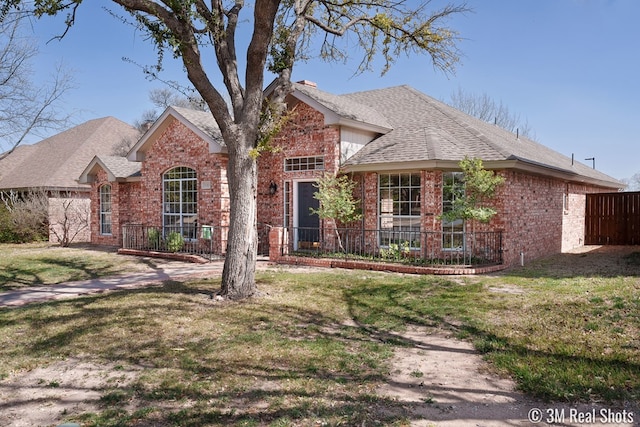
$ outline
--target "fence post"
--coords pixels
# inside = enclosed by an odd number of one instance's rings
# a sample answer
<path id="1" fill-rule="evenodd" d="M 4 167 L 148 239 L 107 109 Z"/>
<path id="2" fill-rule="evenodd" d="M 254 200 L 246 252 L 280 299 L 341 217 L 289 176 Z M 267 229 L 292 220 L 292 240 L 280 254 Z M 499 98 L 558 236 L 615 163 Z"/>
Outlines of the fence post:
<path id="1" fill-rule="evenodd" d="M 269 257 L 270 261 L 277 261 L 284 255 L 288 254 L 288 234 L 287 230 L 283 227 L 275 227 L 275 226 L 270 229 L 269 234 Z"/>

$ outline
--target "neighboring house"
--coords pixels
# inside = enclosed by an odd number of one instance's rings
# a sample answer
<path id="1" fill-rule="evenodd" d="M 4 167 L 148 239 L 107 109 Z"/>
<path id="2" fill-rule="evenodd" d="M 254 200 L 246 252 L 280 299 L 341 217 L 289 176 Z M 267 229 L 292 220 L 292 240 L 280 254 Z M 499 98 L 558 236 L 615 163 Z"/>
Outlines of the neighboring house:
<path id="1" fill-rule="evenodd" d="M 462 177 L 458 163 L 465 156 L 481 158 L 485 167 L 503 175 L 506 181 L 493 201 L 498 213 L 488 225 L 477 225 L 475 231 L 502 231 L 502 257 L 506 265 L 516 264 L 524 256 L 530 259 L 575 248 L 584 244 L 585 194 L 614 191 L 624 186 L 621 182 L 539 144 L 469 116 L 408 86 L 402 86 L 338 96 L 319 90 L 312 82 L 299 82 L 287 100 L 292 115 L 282 132 L 272 140 L 278 150 L 261 154 L 258 161 L 258 222 L 288 229 L 293 249 L 304 249 L 316 245 L 323 229 L 332 226 L 309 213 L 316 205 L 314 181 L 323 174 L 349 173 L 358 184 L 357 192 L 363 206 L 363 218 L 356 228 L 376 231 L 361 244 L 374 251 L 398 241 L 398 232 L 417 251 L 425 249 L 414 237 L 423 232 L 437 232 L 436 245 L 440 251 L 456 251 L 461 245 L 460 235 L 467 231 L 463 222 L 444 223 L 437 218 L 449 207 Z M 125 224 L 138 224 L 179 231 L 187 238 L 197 239 L 200 225 L 224 226 L 228 224 L 227 152 L 211 114 L 169 107 L 128 154 L 129 165 L 122 160 L 97 155 L 81 174 L 80 183 L 92 183 L 92 242 L 119 245 L 123 243 L 122 229 Z"/>
<path id="2" fill-rule="evenodd" d="M 44 191 L 49 197 L 49 210 L 50 240 L 56 241 L 54 234 L 59 226 L 65 221 L 64 214 L 72 209 L 79 227 L 84 223 L 85 230 L 76 237 L 75 241 L 91 241 L 88 225 L 89 204 L 91 187 L 86 184 L 81 184 L 76 180 L 90 160 L 96 155 L 109 155 L 125 140 L 137 141 L 140 133 L 131 126 L 112 117 L 108 117 L 89 121 L 34 144 L 20 146 L 0 161 L 0 192 L 12 191 L 18 193 L 30 191 Z M 83 212 L 84 218 L 78 217 Z"/>

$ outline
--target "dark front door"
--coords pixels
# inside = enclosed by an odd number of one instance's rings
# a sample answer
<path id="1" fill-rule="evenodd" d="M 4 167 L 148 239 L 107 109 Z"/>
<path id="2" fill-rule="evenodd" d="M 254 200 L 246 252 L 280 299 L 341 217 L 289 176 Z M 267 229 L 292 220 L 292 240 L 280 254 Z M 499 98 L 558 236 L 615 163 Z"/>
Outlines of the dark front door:
<path id="1" fill-rule="evenodd" d="M 320 223 L 318 215 L 310 213 L 310 208 L 318 209 L 319 205 L 319 201 L 313 197 L 315 192 L 317 191 L 312 182 L 298 182 L 297 210 L 297 224 L 298 228 L 297 235 L 297 249 L 309 249 L 317 247 L 319 242 L 319 227 Z"/>

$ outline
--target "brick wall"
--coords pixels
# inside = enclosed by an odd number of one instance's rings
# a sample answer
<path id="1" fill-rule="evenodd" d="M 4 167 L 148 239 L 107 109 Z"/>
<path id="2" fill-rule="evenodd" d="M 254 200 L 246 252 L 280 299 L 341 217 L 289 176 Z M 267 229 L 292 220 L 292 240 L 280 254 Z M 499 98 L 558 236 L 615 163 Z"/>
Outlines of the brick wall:
<path id="1" fill-rule="evenodd" d="M 584 242 L 585 194 L 606 191 L 606 189 L 594 186 L 573 184 L 557 179 L 521 173 L 514 171 L 501 171 L 506 180 L 505 183 L 498 191 L 495 204 L 499 214 L 488 224 L 491 228 L 504 230 L 503 242 L 505 263 L 511 265 L 519 264 L 521 252 L 526 262 L 530 260 L 582 246 Z M 568 204 L 564 202 L 566 197 Z"/>
<path id="2" fill-rule="evenodd" d="M 324 115 L 303 103 L 299 103 L 291 120 L 285 126 L 283 130 L 272 142 L 275 151 L 262 153 L 258 159 L 258 221 L 271 225 L 280 226 L 284 223 L 285 182 L 289 185 L 293 194 L 293 187 L 297 181 L 313 181 L 324 174 L 335 174 L 339 166 L 339 153 L 340 133 L 338 128 L 324 125 Z M 284 167 L 285 159 L 295 157 L 312 157 L 323 156 L 325 169 L 321 170 L 285 172 Z M 272 180 L 277 186 L 277 191 L 272 196 L 269 192 L 269 187 Z M 294 213 L 292 204 L 289 212 Z M 294 202 L 291 197 L 289 203 Z"/>
<path id="3" fill-rule="evenodd" d="M 95 176 L 91 191 L 91 242 L 96 244 L 112 246 L 121 246 L 122 242 L 122 224 L 141 223 L 141 186 L 139 182 L 109 182 L 107 174 L 104 170 L 100 169 Z M 101 234 L 100 225 L 100 188 L 105 185 L 111 185 L 112 230 L 112 234 Z"/>
<path id="4" fill-rule="evenodd" d="M 473 225 L 475 231 L 503 231 L 504 260 L 506 264 L 513 265 L 520 262 L 520 252 L 524 253 L 526 261 L 581 246 L 584 242 L 585 193 L 607 191 L 599 187 L 571 184 L 556 179 L 510 171 L 501 171 L 500 174 L 505 177 L 505 184 L 499 188 L 494 204 L 498 212 L 489 224 L 477 223 Z M 442 226 L 441 221 L 437 218 L 442 212 L 442 171 L 421 171 L 422 199 L 421 197 L 422 231 L 440 231 Z M 378 208 L 377 173 L 367 173 L 356 179 L 364 179 L 363 203 L 365 216 L 364 223 L 366 229 L 377 229 Z M 568 209 L 563 208 L 563 197 L 568 197 Z"/>
<path id="5" fill-rule="evenodd" d="M 225 154 L 210 154 L 208 144 L 177 120 L 173 120 L 146 153 L 146 158 L 142 165 L 142 177 L 140 181 L 130 182 L 108 182 L 106 172 L 101 170 L 96 174 L 91 193 L 91 231 L 93 243 L 118 246 L 122 244 L 122 226 L 126 224 L 138 224 L 158 227 L 162 226 L 162 175 L 168 170 L 178 166 L 185 166 L 196 170 L 198 182 L 198 225 L 228 225 L 229 217 L 229 200 L 226 176 L 227 158 Z M 107 183 L 112 186 L 112 235 L 101 235 L 99 221 L 99 188 Z"/>
<path id="6" fill-rule="evenodd" d="M 198 225 L 227 225 L 229 200 L 226 176 L 227 158 L 225 154 L 210 154 L 208 143 L 201 139 L 179 121 L 174 120 L 170 124 L 147 151 L 145 160 L 142 164 L 142 178 L 138 203 L 140 207 L 140 218 L 133 221 L 152 226 L 162 226 L 162 177 L 165 172 L 175 167 L 182 166 L 193 168 L 197 172 L 198 188 Z"/>
<path id="7" fill-rule="evenodd" d="M 609 192 L 612 190 L 592 186 L 588 186 L 580 184 L 566 184 L 565 193 L 566 200 L 563 211 L 563 232 L 562 251 L 567 251 L 584 245 L 585 231 L 586 199 L 586 194 L 591 193 L 604 193 Z"/>

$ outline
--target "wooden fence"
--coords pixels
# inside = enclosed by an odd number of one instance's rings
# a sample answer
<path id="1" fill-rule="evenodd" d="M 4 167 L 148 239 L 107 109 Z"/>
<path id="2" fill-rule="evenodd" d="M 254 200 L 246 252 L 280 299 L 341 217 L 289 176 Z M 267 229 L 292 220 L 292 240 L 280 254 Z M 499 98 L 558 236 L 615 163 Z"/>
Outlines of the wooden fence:
<path id="1" fill-rule="evenodd" d="M 619 192 L 611 193 L 587 194 L 586 199 L 585 232 L 585 244 L 590 245 L 640 245 L 640 192 Z"/>

